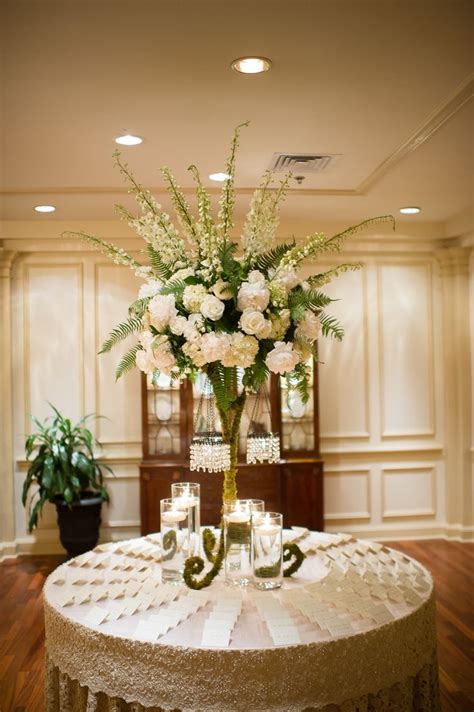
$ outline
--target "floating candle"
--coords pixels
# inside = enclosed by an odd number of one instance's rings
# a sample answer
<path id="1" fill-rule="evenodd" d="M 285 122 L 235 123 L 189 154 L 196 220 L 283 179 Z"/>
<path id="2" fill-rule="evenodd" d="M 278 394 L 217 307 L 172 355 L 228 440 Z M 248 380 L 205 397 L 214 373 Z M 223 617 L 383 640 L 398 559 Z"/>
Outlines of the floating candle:
<path id="1" fill-rule="evenodd" d="M 178 523 L 185 520 L 188 514 L 184 511 L 176 509 L 166 512 L 162 512 L 161 517 L 163 522 L 169 524 Z"/>

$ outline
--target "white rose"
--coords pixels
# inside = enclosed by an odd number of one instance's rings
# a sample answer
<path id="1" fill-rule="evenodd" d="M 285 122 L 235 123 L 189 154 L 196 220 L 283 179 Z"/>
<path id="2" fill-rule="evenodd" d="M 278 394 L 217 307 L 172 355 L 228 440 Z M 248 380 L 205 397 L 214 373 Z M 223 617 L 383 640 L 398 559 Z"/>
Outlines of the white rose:
<path id="1" fill-rule="evenodd" d="M 247 282 L 243 282 L 238 292 L 237 299 L 237 309 L 242 312 L 246 309 L 255 309 L 260 311 L 264 311 L 268 305 L 270 298 L 270 294 L 269 289 L 265 286 L 265 282 L 257 282 L 251 283 Z"/>
<path id="2" fill-rule="evenodd" d="M 173 295 L 157 295 L 149 302 L 148 309 L 150 314 L 151 324 L 160 332 L 166 328 L 172 319 L 176 318 L 177 312 L 175 304 L 175 299 Z"/>
<path id="3" fill-rule="evenodd" d="M 264 285 L 265 283 L 265 277 L 262 272 L 261 272 L 257 270 L 252 270 L 249 274 L 247 278 L 247 281 L 252 284 L 259 284 Z"/>
<path id="4" fill-rule="evenodd" d="M 300 359 L 299 354 L 293 350 L 293 344 L 279 341 L 275 343 L 275 348 L 267 354 L 266 363 L 271 372 L 282 374 L 293 371 Z"/>
<path id="5" fill-rule="evenodd" d="M 155 367 L 152 353 L 148 350 L 138 350 L 135 358 L 136 366 L 143 372 L 147 374 L 154 372 Z"/>
<path id="6" fill-rule="evenodd" d="M 201 302 L 200 310 L 204 317 L 213 321 L 219 320 L 222 316 L 224 312 L 225 306 L 223 302 L 216 297 L 212 295 L 207 295 Z"/>
<path id="7" fill-rule="evenodd" d="M 296 336 L 301 336 L 309 342 L 312 343 L 318 338 L 321 327 L 321 323 L 319 317 L 309 310 L 305 312 L 303 319 L 298 322 L 296 332 L 295 331 Z"/>
<path id="8" fill-rule="evenodd" d="M 138 298 L 140 299 L 149 297 L 153 297 L 158 294 L 164 284 L 159 280 L 150 280 L 150 281 L 142 285 L 139 290 L 138 294 Z"/>
<path id="9" fill-rule="evenodd" d="M 185 328 L 188 323 L 187 319 L 183 316 L 178 315 L 170 321 L 169 327 L 172 333 L 176 335 L 183 335 Z"/>
<path id="10" fill-rule="evenodd" d="M 212 332 L 203 335 L 201 339 L 200 346 L 203 356 L 207 363 L 215 361 L 221 361 L 226 356 L 231 344 L 230 336 L 226 333 L 221 333 L 217 334 Z"/>
<path id="11" fill-rule="evenodd" d="M 262 313 L 259 311 L 251 309 L 245 309 L 241 317 L 239 323 L 240 328 L 247 334 L 254 335 L 258 338 L 268 338 L 272 329 L 272 325 L 270 321 L 265 319 Z"/>
<path id="12" fill-rule="evenodd" d="M 186 309 L 191 312 L 195 312 L 199 311 L 202 302 L 204 298 L 207 294 L 206 288 L 200 284 L 195 285 L 187 285 L 183 292 L 183 303 Z"/>
<path id="13" fill-rule="evenodd" d="M 212 291 L 217 298 L 221 300 L 227 300 L 232 298 L 232 292 L 230 289 L 230 283 L 224 281 L 220 279 L 212 286 Z"/>

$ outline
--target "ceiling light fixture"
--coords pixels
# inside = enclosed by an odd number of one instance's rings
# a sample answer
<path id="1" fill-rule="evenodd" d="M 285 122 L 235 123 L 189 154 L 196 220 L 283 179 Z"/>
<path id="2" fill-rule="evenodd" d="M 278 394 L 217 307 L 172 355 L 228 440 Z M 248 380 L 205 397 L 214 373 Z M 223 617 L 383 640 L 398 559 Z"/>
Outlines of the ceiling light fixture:
<path id="1" fill-rule="evenodd" d="M 39 205 L 34 207 L 34 211 L 41 213 L 51 213 L 55 211 L 57 207 L 50 205 Z"/>
<path id="2" fill-rule="evenodd" d="M 141 137 L 129 134 L 125 134 L 115 138 L 115 142 L 118 144 L 128 146 L 133 146 L 141 144 L 143 142 L 143 138 Z"/>
<path id="3" fill-rule="evenodd" d="M 421 212 L 421 208 L 413 206 L 409 206 L 401 208 L 400 208 L 399 212 L 403 214 L 409 214 L 407 215 L 416 214 L 420 212 Z"/>
<path id="4" fill-rule="evenodd" d="M 250 74 L 255 74 L 265 72 L 271 68 L 272 64 L 270 59 L 263 57 L 248 57 L 240 57 L 231 62 L 231 68 L 239 73 Z"/>
<path id="5" fill-rule="evenodd" d="M 229 179 L 230 177 L 227 173 L 221 172 L 216 172 L 218 173 L 213 173 L 209 175 L 209 179 L 219 182 L 223 182 Z"/>

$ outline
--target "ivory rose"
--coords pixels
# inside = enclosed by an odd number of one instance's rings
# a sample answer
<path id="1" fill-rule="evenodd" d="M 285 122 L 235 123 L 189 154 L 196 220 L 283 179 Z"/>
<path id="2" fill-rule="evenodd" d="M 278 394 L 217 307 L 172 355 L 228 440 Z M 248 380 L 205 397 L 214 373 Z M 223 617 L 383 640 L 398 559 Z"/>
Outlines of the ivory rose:
<path id="1" fill-rule="evenodd" d="M 230 289 L 230 283 L 224 281 L 220 279 L 212 286 L 212 291 L 217 298 L 221 300 L 227 300 L 232 298 L 232 292 Z"/>
<path id="2" fill-rule="evenodd" d="M 298 353 L 293 350 L 293 343 L 287 342 L 277 341 L 273 350 L 269 352 L 266 358 L 266 364 L 271 372 L 282 374 L 293 371 L 300 359 Z"/>
<path id="3" fill-rule="evenodd" d="M 268 305 L 270 298 L 270 292 L 264 281 L 258 280 L 260 281 L 248 282 L 243 282 L 238 292 L 237 299 L 237 309 L 242 312 L 246 309 L 255 309 L 263 312 Z"/>
<path id="4" fill-rule="evenodd" d="M 215 321 L 219 320 L 222 316 L 224 312 L 225 307 L 224 303 L 215 296 L 211 295 L 206 295 L 201 303 L 200 310 L 204 317 L 210 320 Z"/>
<path id="5" fill-rule="evenodd" d="M 164 284 L 159 280 L 151 280 L 141 286 L 138 293 L 138 298 L 141 299 L 149 297 L 153 297 L 158 294 Z"/>
<path id="6" fill-rule="evenodd" d="M 270 321 L 264 318 L 263 314 L 260 311 L 251 309 L 245 309 L 239 321 L 240 328 L 247 334 L 254 335 L 258 338 L 268 338 L 272 329 L 272 325 Z"/>

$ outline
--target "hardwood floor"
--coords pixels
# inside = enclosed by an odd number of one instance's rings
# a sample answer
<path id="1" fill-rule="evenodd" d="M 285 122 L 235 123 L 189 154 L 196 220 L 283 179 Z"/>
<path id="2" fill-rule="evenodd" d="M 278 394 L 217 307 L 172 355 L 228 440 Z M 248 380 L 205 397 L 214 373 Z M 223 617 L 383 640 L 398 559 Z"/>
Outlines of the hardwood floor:
<path id="1" fill-rule="evenodd" d="M 0 712 L 43 712 L 43 662 L 44 634 L 41 590 L 46 577 L 64 559 L 56 556 L 36 556 L 7 560 L 0 565 Z M 474 675 L 473 652 L 474 630 L 473 590 L 474 578 L 474 545 L 437 540 L 393 542 L 387 545 L 400 550 L 417 559 L 432 571 L 437 589 L 438 633 L 438 645 L 443 712 L 472 712 L 474 705 Z"/>

